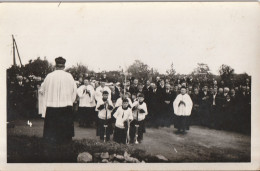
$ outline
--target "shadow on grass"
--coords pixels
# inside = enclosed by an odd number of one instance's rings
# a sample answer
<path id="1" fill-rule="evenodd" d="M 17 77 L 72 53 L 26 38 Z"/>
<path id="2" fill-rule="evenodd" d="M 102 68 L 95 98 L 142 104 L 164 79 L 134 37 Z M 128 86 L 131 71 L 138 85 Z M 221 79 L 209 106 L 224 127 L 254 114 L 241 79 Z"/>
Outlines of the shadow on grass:
<path id="1" fill-rule="evenodd" d="M 109 142 L 105 143 L 92 140 L 82 139 L 84 140 L 75 140 L 68 144 L 59 144 L 57 145 L 53 144 L 49 144 L 44 141 L 43 138 L 35 137 L 22 136 L 12 135 L 7 136 L 7 162 L 10 163 L 76 163 L 78 154 L 82 152 L 88 152 L 93 155 L 94 153 L 109 152 L 109 154 L 118 154 L 123 155 L 126 150 L 132 156 L 136 158 L 140 161 L 144 160 L 146 162 L 159 162 L 157 158 L 153 156 L 145 154 L 145 151 L 135 148 L 131 145 L 118 144 L 114 142 Z"/>

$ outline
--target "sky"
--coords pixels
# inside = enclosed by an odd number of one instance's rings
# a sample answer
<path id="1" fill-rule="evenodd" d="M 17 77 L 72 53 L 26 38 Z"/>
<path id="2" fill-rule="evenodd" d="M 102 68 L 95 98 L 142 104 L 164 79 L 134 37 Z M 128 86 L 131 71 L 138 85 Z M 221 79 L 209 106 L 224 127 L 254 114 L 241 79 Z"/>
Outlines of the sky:
<path id="1" fill-rule="evenodd" d="M 234 68 L 236 73 L 245 73 L 252 74 L 259 64 L 256 59 L 260 56 L 260 5 L 256 3 L 219 3 L 207 3 L 203 2 L 191 3 L 169 3 L 149 3 L 60 3 L 14 3 L 0 3 L 0 52 L 2 60 L 1 66 L 7 68 L 12 65 L 12 33 L 15 37 L 22 60 L 25 64 L 31 59 L 41 58 L 45 57 L 54 64 L 54 59 L 60 55 L 67 59 L 66 67 L 81 63 L 98 72 L 104 70 L 118 70 L 121 65 L 124 69 L 136 60 L 140 60 L 162 73 L 169 69 L 172 62 L 178 74 L 186 74 L 191 73 L 198 63 L 207 63 L 212 73 L 217 74 L 221 64 L 227 64 Z"/>

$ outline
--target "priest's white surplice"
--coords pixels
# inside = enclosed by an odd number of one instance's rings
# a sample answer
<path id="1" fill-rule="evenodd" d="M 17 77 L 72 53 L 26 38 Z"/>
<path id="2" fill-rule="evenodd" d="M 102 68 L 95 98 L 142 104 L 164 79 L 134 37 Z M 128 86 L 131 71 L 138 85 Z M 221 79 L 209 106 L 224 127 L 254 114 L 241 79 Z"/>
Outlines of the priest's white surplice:
<path id="1" fill-rule="evenodd" d="M 190 116 L 193 104 L 191 99 L 189 95 L 187 94 L 181 95 L 183 94 L 179 94 L 176 98 L 173 103 L 174 113 L 179 116 Z M 183 101 L 184 103 L 184 104 L 179 102 Z"/>

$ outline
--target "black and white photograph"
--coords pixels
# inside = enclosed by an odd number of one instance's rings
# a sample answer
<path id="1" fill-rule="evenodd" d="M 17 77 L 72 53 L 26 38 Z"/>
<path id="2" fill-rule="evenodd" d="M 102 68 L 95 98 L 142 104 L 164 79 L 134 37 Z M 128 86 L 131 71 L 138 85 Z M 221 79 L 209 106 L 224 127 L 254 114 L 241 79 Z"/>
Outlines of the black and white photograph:
<path id="1" fill-rule="evenodd" d="M 185 169 L 202 170 L 218 170 L 230 167 L 234 170 L 256 170 L 260 168 L 259 142 L 259 83 L 260 31 L 260 5 L 256 2 L 117 2 L 110 3 L 100 2 L 76 2 L 34 3 L 0 3 L 0 38 L 2 95 L 1 112 L 1 159 L 0 170 L 17 170 L 20 163 L 22 169 L 31 169 L 35 166 L 49 170 L 58 170 L 62 168 L 66 170 L 71 166 L 76 170 L 80 169 L 127 170 L 163 170 L 164 165 L 167 170 Z"/>

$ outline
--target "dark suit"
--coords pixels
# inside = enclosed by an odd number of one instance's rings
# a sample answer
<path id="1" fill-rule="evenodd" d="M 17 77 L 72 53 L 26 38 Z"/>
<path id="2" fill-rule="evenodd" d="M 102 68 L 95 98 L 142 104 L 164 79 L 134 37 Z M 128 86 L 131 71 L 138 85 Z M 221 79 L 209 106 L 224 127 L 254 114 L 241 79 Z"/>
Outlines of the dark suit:
<path id="1" fill-rule="evenodd" d="M 137 95 L 138 90 L 138 86 L 132 85 L 131 87 L 130 85 L 129 93 L 130 91 L 131 95 L 134 93 L 136 93 Z"/>
<path id="2" fill-rule="evenodd" d="M 201 124 L 205 126 L 210 126 L 209 121 L 210 116 L 211 118 L 210 113 L 210 93 L 208 92 L 204 93 L 206 92 L 201 92 L 199 96 L 199 106 L 200 104 L 199 112 Z"/>
<path id="3" fill-rule="evenodd" d="M 191 94 L 191 98 L 193 103 L 193 106 L 191 114 L 191 124 L 197 125 L 200 124 L 200 119 L 199 115 L 198 111 L 199 112 L 200 96 L 199 94 Z"/>
<path id="4" fill-rule="evenodd" d="M 168 93 L 167 90 L 164 90 L 161 95 L 162 95 L 161 98 L 162 102 L 161 107 L 161 111 L 163 115 L 162 114 L 161 122 L 161 126 L 170 126 L 170 124 L 171 124 L 174 112 L 173 107 L 173 101 L 175 100 L 176 96 L 175 92 L 169 91 Z M 169 101 L 170 103 L 168 104 L 164 101 Z"/>
<path id="5" fill-rule="evenodd" d="M 152 90 L 150 94 L 150 114 L 148 116 L 151 120 L 153 124 L 153 125 L 157 127 L 159 123 L 158 121 L 160 117 L 161 113 L 160 108 L 160 94 L 158 92 L 158 88 L 156 91 Z"/>
<path id="6" fill-rule="evenodd" d="M 14 85 L 14 95 L 15 99 L 14 102 L 15 108 L 15 112 L 17 116 L 23 116 L 24 114 L 25 107 L 24 105 L 25 91 L 25 87 L 26 87 L 24 83 L 19 84 L 19 82 L 16 82 Z"/>

